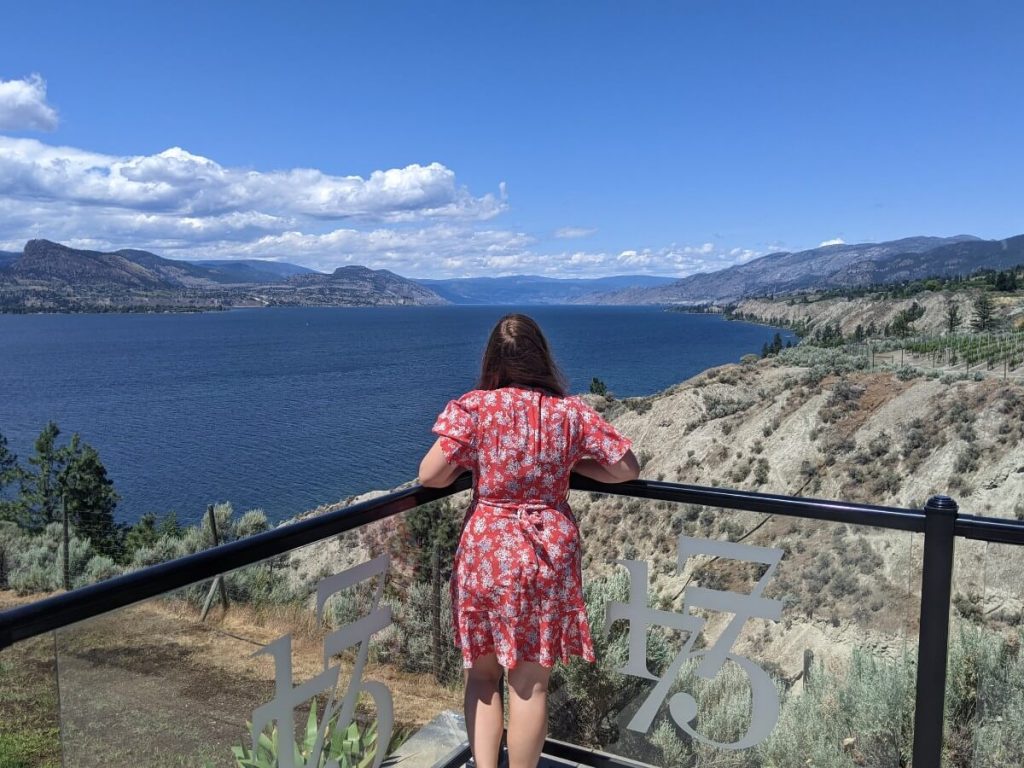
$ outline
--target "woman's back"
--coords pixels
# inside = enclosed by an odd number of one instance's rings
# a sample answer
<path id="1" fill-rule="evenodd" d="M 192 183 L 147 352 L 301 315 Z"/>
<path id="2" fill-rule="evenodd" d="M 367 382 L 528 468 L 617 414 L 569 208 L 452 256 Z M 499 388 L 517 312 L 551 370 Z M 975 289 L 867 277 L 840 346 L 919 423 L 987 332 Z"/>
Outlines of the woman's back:
<path id="1" fill-rule="evenodd" d="M 586 455 L 607 464 L 618 462 L 630 444 L 611 429 L 591 408 L 578 398 L 553 396 L 538 389 L 503 387 L 495 390 L 474 390 L 449 403 L 438 419 L 434 431 L 442 436 L 442 448 L 448 461 L 473 470 L 476 494 L 478 501 L 518 501 L 558 503 L 565 498 L 572 466 Z"/>

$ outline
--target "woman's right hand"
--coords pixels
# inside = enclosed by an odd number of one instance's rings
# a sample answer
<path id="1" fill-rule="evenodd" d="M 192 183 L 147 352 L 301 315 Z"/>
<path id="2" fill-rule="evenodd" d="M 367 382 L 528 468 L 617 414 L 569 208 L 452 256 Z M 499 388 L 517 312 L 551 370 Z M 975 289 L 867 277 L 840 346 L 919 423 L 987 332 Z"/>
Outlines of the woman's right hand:
<path id="1" fill-rule="evenodd" d="M 579 461 L 574 465 L 572 471 L 599 482 L 610 483 L 619 483 L 634 480 L 639 477 L 640 470 L 639 463 L 630 448 L 619 461 L 610 465 L 603 465 L 591 458 L 586 458 Z"/>

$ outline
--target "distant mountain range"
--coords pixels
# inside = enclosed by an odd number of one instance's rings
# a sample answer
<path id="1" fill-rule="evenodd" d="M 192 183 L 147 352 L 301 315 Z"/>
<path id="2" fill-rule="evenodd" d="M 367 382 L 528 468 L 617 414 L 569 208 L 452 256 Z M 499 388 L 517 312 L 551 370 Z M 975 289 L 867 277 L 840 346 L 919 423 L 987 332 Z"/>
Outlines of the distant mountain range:
<path id="1" fill-rule="evenodd" d="M 984 268 L 1003 269 L 1024 263 L 1024 234 L 1003 240 L 982 240 L 967 234 L 948 238 L 916 237 L 879 243 L 830 245 L 793 253 L 783 252 L 770 254 L 741 265 L 710 273 L 701 273 L 651 288 L 631 288 L 590 297 L 598 303 L 623 304 L 692 304 L 736 301 L 746 297 L 897 282 L 934 276 L 967 275 Z"/>
<path id="2" fill-rule="evenodd" d="M 967 275 L 984 268 L 1003 269 L 1024 263 L 1024 235 L 998 240 L 984 240 L 967 235 L 952 237 L 915 237 L 879 243 L 829 245 L 803 251 L 774 253 L 718 272 L 697 274 L 681 279 L 636 275 L 586 279 L 560 279 L 532 276 L 430 280 L 410 280 L 392 272 L 351 265 L 327 274 L 289 263 L 258 260 L 214 260 L 193 262 L 167 259 L 141 249 L 104 252 L 75 249 L 46 240 L 29 240 L 22 253 L 0 252 L 0 311 L 109 311 L 200 310 L 247 306 L 342 306 L 472 304 L 507 305 L 568 304 L 691 304 L 732 302 L 750 297 L 905 281 L 932 276 Z"/>
<path id="3" fill-rule="evenodd" d="M 358 266 L 343 267 L 328 275 L 295 265 L 258 260 L 197 262 L 170 260 L 142 250 L 121 250 L 110 253 L 76 249 L 46 240 L 30 240 L 21 254 L 4 254 L 0 261 L 0 311 L 122 311 L 183 309 L 196 310 L 248 306 L 294 305 L 315 306 L 340 306 L 442 304 L 447 302 L 428 289 L 386 270 L 373 270 Z"/>
<path id="4" fill-rule="evenodd" d="M 632 275 L 585 279 L 559 279 L 528 275 L 517 276 L 447 279 L 417 279 L 418 282 L 454 304 L 515 305 L 562 304 L 574 303 L 592 295 L 631 288 L 644 288 L 660 286 L 674 282 L 675 278 L 655 276 Z"/>
<path id="5" fill-rule="evenodd" d="M 46 240 L 30 240 L 20 254 L 0 253 L 1 275 L 5 278 L 76 286 L 175 289 L 244 284 L 282 282 L 282 275 L 313 271 L 305 268 L 268 262 L 250 261 L 226 264 L 222 262 L 196 263 L 167 259 L 146 251 L 125 249 L 110 253 L 76 249 Z"/>

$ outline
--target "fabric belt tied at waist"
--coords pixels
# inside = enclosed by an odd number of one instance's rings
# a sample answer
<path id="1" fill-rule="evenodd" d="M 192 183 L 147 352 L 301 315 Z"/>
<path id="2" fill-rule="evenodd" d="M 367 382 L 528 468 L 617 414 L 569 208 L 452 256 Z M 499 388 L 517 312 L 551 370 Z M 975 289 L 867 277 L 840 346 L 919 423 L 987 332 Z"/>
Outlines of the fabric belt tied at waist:
<path id="1" fill-rule="evenodd" d="M 496 511 L 497 516 L 508 517 L 513 517 L 520 520 L 527 521 L 533 525 L 543 525 L 542 514 L 545 510 L 558 510 L 563 501 L 523 500 L 495 500 L 483 498 L 473 498 L 473 505 L 477 508 L 482 507 Z"/>

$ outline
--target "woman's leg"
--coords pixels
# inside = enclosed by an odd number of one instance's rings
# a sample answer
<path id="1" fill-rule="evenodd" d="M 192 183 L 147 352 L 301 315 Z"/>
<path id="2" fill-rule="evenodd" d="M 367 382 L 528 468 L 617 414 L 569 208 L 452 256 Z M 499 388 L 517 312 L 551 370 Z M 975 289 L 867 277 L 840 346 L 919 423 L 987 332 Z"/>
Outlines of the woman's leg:
<path id="1" fill-rule="evenodd" d="M 472 667 L 465 671 L 465 696 L 464 700 L 467 731 L 471 749 L 478 768 L 497 768 L 499 749 L 504 728 L 503 705 L 499 684 L 504 669 L 498 664 L 496 656 L 492 653 L 477 659 Z"/>
<path id="2" fill-rule="evenodd" d="M 546 700 L 551 669 L 534 662 L 522 662 L 508 672 L 510 710 L 509 715 L 508 742 L 509 768 L 537 768 L 547 732 L 547 717 Z"/>

